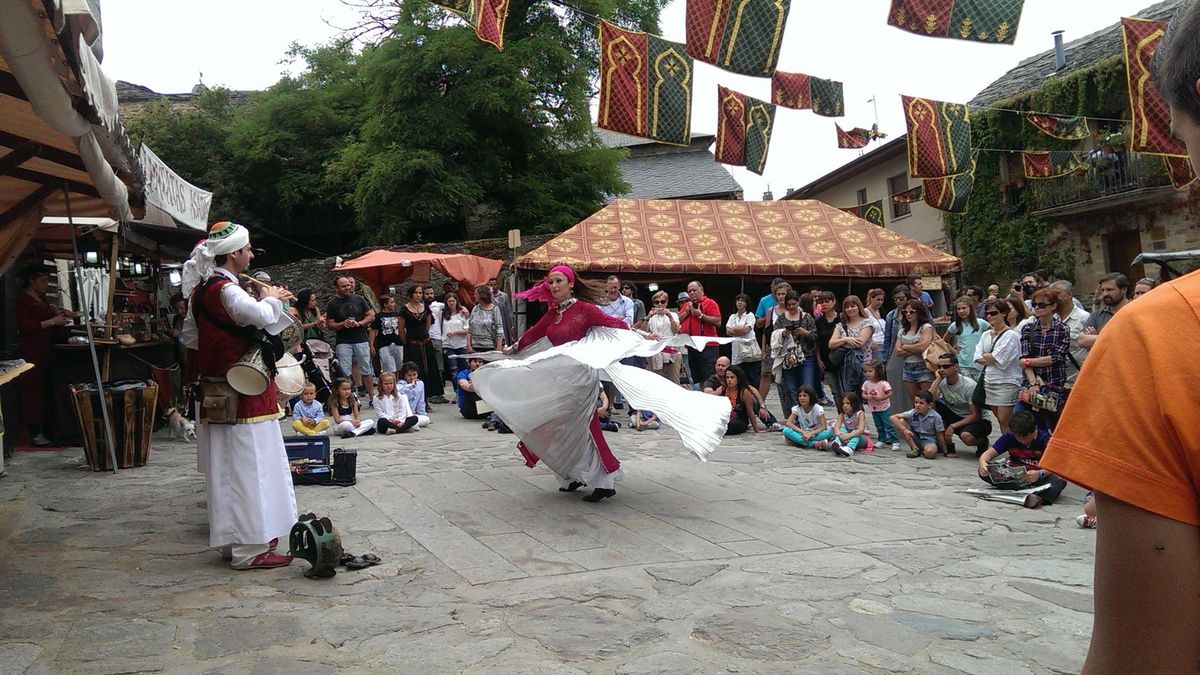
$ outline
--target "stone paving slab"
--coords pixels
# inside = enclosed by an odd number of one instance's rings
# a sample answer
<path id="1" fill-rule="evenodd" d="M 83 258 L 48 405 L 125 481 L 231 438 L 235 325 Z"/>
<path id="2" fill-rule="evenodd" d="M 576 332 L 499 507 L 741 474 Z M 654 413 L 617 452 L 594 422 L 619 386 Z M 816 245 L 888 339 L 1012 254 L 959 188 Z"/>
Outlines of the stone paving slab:
<path id="1" fill-rule="evenodd" d="M 317 582 L 302 577 L 303 563 L 276 570 L 232 572 L 207 545 L 203 478 L 195 472 L 194 445 L 156 437 L 148 466 L 111 475 L 87 472 L 79 449 L 20 454 L 10 462 L 0 495 L 0 672 L 334 673 L 338 672 L 591 673 L 1037 673 L 1078 671 L 1091 629 L 1093 532 L 1074 527 L 1084 492 L 1071 486 L 1057 505 L 1038 511 L 982 501 L 954 491 L 979 486 L 972 459 L 910 460 L 888 449 L 847 459 L 788 447 L 777 433 L 728 438 L 710 463 L 697 462 L 669 430 L 609 435 L 629 473 L 614 499 L 591 505 L 563 492 L 545 467 L 525 468 L 512 437 L 488 432 L 437 405 L 433 425 L 418 434 L 333 441 L 333 446 L 358 449 L 359 484 L 351 488 L 298 487 L 300 508 L 331 516 L 350 552 L 376 552 L 384 563 Z"/>

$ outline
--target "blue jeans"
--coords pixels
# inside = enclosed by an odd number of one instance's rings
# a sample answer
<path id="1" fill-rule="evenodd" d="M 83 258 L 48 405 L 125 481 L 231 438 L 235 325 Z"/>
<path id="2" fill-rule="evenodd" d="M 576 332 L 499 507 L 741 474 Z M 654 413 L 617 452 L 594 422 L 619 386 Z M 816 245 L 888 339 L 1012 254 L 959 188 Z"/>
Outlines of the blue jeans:
<path id="1" fill-rule="evenodd" d="M 352 363 L 357 363 L 360 374 L 366 377 L 375 377 L 371 362 L 369 343 L 362 342 L 360 343 L 338 343 L 335 348 L 336 356 L 340 366 L 348 376 L 352 375 Z"/>
<path id="2" fill-rule="evenodd" d="M 461 348 L 443 348 L 444 361 L 445 367 L 445 379 L 453 380 L 456 373 L 467 367 L 467 361 L 464 359 L 450 358 L 453 356 L 467 354 L 467 349 L 463 347 Z"/>
<path id="3" fill-rule="evenodd" d="M 780 405 L 785 415 L 797 404 L 797 397 L 800 386 L 804 384 L 803 373 L 805 366 L 809 361 L 804 364 L 791 369 L 785 369 L 781 371 L 781 378 L 776 384 L 778 394 L 780 398 Z"/>

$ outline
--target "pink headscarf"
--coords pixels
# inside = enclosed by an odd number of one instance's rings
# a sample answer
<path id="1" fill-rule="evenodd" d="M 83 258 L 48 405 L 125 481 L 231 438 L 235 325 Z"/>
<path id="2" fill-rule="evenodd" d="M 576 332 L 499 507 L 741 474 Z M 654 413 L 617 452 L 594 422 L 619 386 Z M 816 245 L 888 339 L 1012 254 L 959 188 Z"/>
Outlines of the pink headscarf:
<path id="1" fill-rule="evenodd" d="M 575 273 L 569 266 L 560 264 L 551 268 L 547 274 L 547 277 L 530 289 L 515 294 L 515 298 L 524 299 L 530 301 L 539 301 L 548 304 L 553 304 L 555 300 L 549 288 L 548 281 L 549 275 L 556 272 L 563 274 L 571 284 L 575 282 Z"/>

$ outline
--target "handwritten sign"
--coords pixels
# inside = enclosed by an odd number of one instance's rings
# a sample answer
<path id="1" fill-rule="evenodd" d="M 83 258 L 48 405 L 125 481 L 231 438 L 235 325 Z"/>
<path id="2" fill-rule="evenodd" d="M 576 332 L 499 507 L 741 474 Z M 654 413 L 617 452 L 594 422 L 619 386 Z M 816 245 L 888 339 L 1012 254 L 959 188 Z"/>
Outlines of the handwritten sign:
<path id="1" fill-rule="evenodd" d="M 138 164 L 143 176 L 146 201 L 158 207 L 189 227 L 203 231 L 207 229 L 208 215 L 212 200 L 212 193 L 203 190 L 187 182 L 162 161 L 146 144 L 140 146 Z"/>

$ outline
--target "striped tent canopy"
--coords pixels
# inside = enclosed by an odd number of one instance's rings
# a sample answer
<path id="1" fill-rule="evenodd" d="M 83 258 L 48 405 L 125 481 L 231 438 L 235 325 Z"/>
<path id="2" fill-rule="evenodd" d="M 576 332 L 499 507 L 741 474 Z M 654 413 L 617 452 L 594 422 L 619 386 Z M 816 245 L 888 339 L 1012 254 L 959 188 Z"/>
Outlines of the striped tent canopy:
<path id="1" fill-rule="evenodd" d="M 616 200 L 555 238 L 518 259 L 518 268 L 543 271 L 559 263 L 569 264 L 577 271 L 635 274 L 722 274 L 768 276 L 802 276 L 818 278 L 865 278 L 882 279 L 952 274 L 962 269 L 961 260 L 941 250 L 920 243 L 813 199 L 761 202 L 681 200 Z"/>

